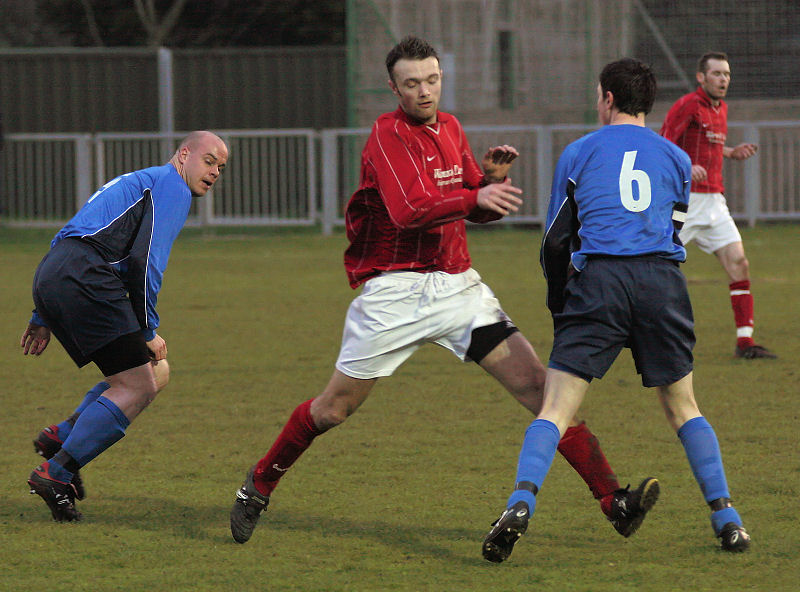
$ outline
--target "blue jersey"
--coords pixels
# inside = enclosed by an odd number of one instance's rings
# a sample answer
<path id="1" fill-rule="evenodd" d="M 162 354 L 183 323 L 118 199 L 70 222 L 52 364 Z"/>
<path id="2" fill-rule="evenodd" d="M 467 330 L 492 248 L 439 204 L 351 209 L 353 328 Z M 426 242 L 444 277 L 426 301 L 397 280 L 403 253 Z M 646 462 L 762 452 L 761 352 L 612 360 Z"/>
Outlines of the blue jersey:
<path id="1" fill-rule="evenodd" d="M 171 164 L 126 173 L 110 181 L 92 195 L 80 210 L 55 236 L 51 243 L 51 248 L 64 238 L 77 237 L 95 247 L 107 262 L 117 269 L 123 282 L 128 289 L 131 302 L 147 341 L 152 339 L 159 324 L 159 318 L 155 308 L 172 245 L 186 221 L 193 197 L 189 187 Z"/>
<path id="2" fill-rule="evenodd" d="M 582 270 L 588 256 L 628 256 L 655 255 L 684 262 L 686 253 L 673 222 L 673 209 L 687 211 L 691 181 L 691 161 L 686 153 L 648 128 L 636 125 L 624 124 L 605 126 L 568 145 L 561 156 L 555 170 L 540 260 L 549 283 L 552 278 L 556 286 L 549 286 L 548 301 L 565 285 L 569 262 L 578 271 Z"/>

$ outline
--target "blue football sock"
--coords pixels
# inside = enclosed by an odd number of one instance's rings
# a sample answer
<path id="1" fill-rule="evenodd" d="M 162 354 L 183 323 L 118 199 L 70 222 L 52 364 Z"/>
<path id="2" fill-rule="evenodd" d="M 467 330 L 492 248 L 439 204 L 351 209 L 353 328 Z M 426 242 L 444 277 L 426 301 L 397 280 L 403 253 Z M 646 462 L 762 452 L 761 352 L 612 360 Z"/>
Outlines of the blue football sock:
<path id="1" fill-rule="evenodd" d="M 727 507 L 712 513 L 711 516 L 711 521 L 714 532 L 717 536 L 719 534 L 725 524 L 732 522 L 742 527 L 742 521 L 737 511 L 732 507 Z"/>
<path id="2" fill-rule="evenodd" d="M 81 404 L 76 408 L 74 413 L 78 415 L 81 413 L 92 403 L 110 387 L 110 384 L 104 381 L 98 383 L 87 392 Z"/>
<path id="3" fill-rule="evenodd" d="M 107 382 L 101 381 L 89 390 L 81 403 L 75 410 L 71 417 L 57 424 L 58 430 L 58 435 L 62 442 L 66 440 L 70 433 L 77 418 L 91 403 L 95 402 L 100 395 L 111 386 Z"/>
<path id="4" fill-rule="evenodd" d="M 85 465 L 124 436 L 126 428 L 131 424 L 128 419 L 115 403 L 101 395 L 80 414 L 70 435 L 62 446 L 62 450 L 68 453 L 81 467 Z"/>
<path id="5" fill-rule="evenodd" d="M 530 425 L 526 431 L 518 463 L 516 483 L 527 482 L 533 483 L 536 488 L 540 489 L 553 461 L 559 441 L 561 436 L 556 425 L 547 420 L 536 419 Z M 518 489 L 513 492 L 508 501 L 507 507 L 511 507 L 519 501 L 524 501 L 528 504 L 531 515 L 534 511 L 536 498 L 533 492 L 527 489 Z"/>
<path id="6" fill-rule="evenodd" d="M 712 427 L 703 416 L 692 419 L 683 424 L 678 431 L 678 435 L 683 445 L 692 470 L 707 503 L 717 499 L 730 497 L 717 438 Z"/>
<path id="7" fill-rule="evenodd" d="M 48 472 L 50 476 L 59 481 L 66 483 L 71 483 L 73 476 L 73 474 L 55 461 L 51 459 L 48 462 Z"/>

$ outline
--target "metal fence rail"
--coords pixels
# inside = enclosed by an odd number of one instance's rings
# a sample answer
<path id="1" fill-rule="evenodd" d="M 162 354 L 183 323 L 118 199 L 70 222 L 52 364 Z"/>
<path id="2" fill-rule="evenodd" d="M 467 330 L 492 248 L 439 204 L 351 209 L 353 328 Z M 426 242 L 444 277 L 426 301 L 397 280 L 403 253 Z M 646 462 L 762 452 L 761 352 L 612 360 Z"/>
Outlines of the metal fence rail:
<path id="1" fill-rule="evenodd" d="M 361 150 L 370 129 L 344 129 L 230 130 L 218 132 L 232 148 L 225 176 L 208 195 L 195 201 L 188 223 L 206 226 L 255 225 L 275 226 L 319 224 L 324 234 L 343 224 L 344 206 L 358 183 Z M 6 137 L 5 148 L 0 155 L 4 173 L 0 179 L 0 222 L 18 226 L 55 226 L 64 223 L 101 184 L 122 173 L 166 162 L 185 133 L 164 134 L 152 133 L 94 134 L 13 134 Z M 726 195 L 733 217 L 750 225 L 768 220 L 800 220 L 800 121 L 729 123 L 729 146 L 748 140 L 760 146 L 757 155 L 743 162 L 725 160 Z M 522 210 L 504 221 L 513 224 L 543 224 L 554 165 L 564 146 L 596 127 L 582 125 L 529 126 L 464 126 L 478 160 L 489 146 L 504 143 L 515 145 L 521 154 L 512 171 L 513 182 L 524 189 L 528 197 Z"/>
<path id="2" fill-rule="evenodd" d="M 7 136 L 2 156 L 4 172 L 0 181 L 0 220 L 9 225 L 26 226 L 55 226 L 67 221 L 95 190 L 111 178 L 130 171 L 166 163 L 185 134 L 135 133 L 110 134 L 23 134 Z M 318 220 L 317 193 L 317 133 L 309 128 L 253 131 L 218 131 L 228 144 L 232 155 L 224 177 L 207 196 L 194 201 L 188 224 L 209 226 L 252 225 L 314 225 Z"/>

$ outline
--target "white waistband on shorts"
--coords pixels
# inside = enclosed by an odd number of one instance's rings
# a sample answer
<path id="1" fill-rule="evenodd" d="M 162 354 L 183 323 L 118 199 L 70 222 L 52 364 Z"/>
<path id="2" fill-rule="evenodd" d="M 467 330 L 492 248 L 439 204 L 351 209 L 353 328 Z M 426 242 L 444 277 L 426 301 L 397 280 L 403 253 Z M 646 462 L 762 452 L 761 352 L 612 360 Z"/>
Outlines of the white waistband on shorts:
<path id="1" fill-rule="evenodd" d="M 407 285 L 409 289 L 415 290 L 424 289 L 431 289 L 438 293 L 455 291 L 459 291 L 481 282 L 481 277 L 475 269 L 471 268 L 463 272 L 454 274 L 442 271 L 420 272 L 403 270 L 395 271 L 386 271 L 367 281 L 365 285 L 374 282 L 380 284 L 382 279 L 393 283 Z"/>

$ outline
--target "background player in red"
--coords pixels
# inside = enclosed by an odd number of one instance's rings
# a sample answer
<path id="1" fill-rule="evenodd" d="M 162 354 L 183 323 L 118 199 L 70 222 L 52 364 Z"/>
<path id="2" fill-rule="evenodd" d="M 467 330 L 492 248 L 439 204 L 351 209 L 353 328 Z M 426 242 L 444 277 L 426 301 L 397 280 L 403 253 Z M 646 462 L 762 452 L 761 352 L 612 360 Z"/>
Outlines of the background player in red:
<path id="1" fill-rule="evenodd" d="M 680 98 L 670 109 L 663 123 L 660 133 L 688 153 L 692 163 L 692 184 L 689 207 L 680 238 L 685 245 L 694 240 L 702 251 L 715 254 L 728 275 L 731 301 L 737 333 L 735 356 L 746 359 L 763 358 L 775 358 L 775 354 L 753 341 L 754 317 L 754 303 L 750 288 L 749 263 L 745 255 L 741 236 L 726 205 L 722 175 L 723 157 L 743 161 L 756 153 L 758 147 L 750 142 L 731 147 L 725 145 L 727 134 L 727 105 L 724 100 L 731 80 L 730 68 L 726 54 L 719 52 L 708 52 L 699 59 L 696 76 L 699 86 L 696 91 Z"/>
<path id="2" fill-rule="evenodd" d="M 360 185 L 347 206 L 346 223 L 349 244 L 343 260 L 351 287 L 364 286 L 348 309 L 339 357 L 331 379 L 320 395 L 299 405 L 268 452 L 248 473 L 232 507 L 230 518 L 232 536 L 239 544 L 248 541 L 279 480 L 318 435 L 340 424 L 364 402 L 379 376 L 389 376 L 423 344 L 432 342 L 448 349 L 465 361 L 474 361 L 495 378 L 526 408 L 535 414 L 540 410 L 545 371 L 532 347 L 506 315 L 494 295 L 471 266 L 464 219 L 479 223 L 497 220 L 519 208 L 521 190 L 511 184 L 506 175 L 518 151 L 506 145 L 489 149 L 479 168 L 458 119 L 438 110 L 442 73 L 435 50 L 422 39 L 407 37 L 390 51 L 386 61 L 390 87 L 401 103 L 398 109 L 378 117 L 362 154 Z M 583 424 L 573 420 L 558 448 L 582 477 L 619 533 L 627 537 L 637 529 L 643 519 L 638 490 L 621 489 L 593 434 Z M 652 489 L 654 478 L 645 483 Z"/>

